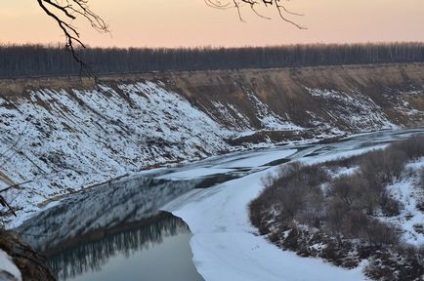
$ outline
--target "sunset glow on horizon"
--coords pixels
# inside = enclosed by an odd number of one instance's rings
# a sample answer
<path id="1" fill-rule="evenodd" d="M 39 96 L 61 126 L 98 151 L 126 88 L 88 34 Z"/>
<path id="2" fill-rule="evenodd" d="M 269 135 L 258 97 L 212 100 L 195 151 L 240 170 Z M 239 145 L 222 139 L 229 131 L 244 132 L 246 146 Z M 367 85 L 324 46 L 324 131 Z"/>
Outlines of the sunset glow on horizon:
<path id="1" fill-rule="evenodd" d="M 301 17 L 287 16 L 300 25 L 306 26 L 308 30 L 300 30 L 280 19 L 274 8 L 263 11 L 271 20 L 264 19 L 254 15 L 247 6 L 241 10 L 244 22 L 240 21 L 236 9 L 219 10 L 208 7 L 203 0 L 188 0 L 168 1 L 142 0 L 138 1 L 128 0 L 115 1 L 109 0 L 90 0 L 92 10 L 99 14 L 108 23 L 111 34 L 100 34 L 94 30 L 82 18 L 73 23 L 81 33 L 81 40 L 89 46 L 114 47 L 175 47 L 222 46 L 226 47 L 279 45 L 305 43 L 339 43 L 424 41 L 424 1 L 420 0 L 399 1 L 395 0 L 317 0 L 319 1 L 298 0 L 287 2 L 287 7 L 291 10 L 305 15 Z M 36 43 L 49 44 L 64 43 L 64 37 L 56 23 L 44 14 L 35 0 L 5 0 L 0 13 L 0 44 L 15 44 Z"/>

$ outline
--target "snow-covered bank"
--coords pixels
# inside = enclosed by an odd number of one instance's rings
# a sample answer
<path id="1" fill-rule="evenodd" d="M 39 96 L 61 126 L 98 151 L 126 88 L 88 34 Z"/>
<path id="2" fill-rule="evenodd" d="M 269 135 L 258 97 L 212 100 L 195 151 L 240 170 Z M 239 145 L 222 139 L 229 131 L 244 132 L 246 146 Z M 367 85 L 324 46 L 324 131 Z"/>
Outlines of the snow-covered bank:
<path id="1" fill-rule="evenodd" d="M 299 142 L 344 136 L 355 133 L 423 124 L 424 114 L 421 98 L 422 82 L 417 75 L 416 65 L 407 70 L 394 66 L 382 68 L 377 74 L 369 69 L 359 67 L 336 69 L 300 69 L 295 74 L 289 69 L 170 73 L 157 73 L 129 76 L 101 77 L 97 82 L 83 83 L 68 78 L 5 80 L 0 81 L 1 92 L 0 99 L 0 188 L 25 182 L 19 189 L 12 189 L 5 195 L 19 214 L 38 211 L 40 203 L 123 175 L 132 174 L 146 168 L 198 160 L 228 152 L 244 150 L 255 147 L 269 147 L 279 143 Z M 403 81 L 405 70 L 409 75 L 407 81 Z M 387 72 L 387 77 L 398 77 L 387 79 L 380 73 Z M 377 82 L 385 87 L 374 88 Z"/>
<path id="2" fill-rule="evenodd" d="M 357 268 L 350 270 L 341 268 L 316 258 L 305 258 L 288 251 L 284 251 L 257 234 L 258 230 L 252 226 L 248 216 L 248 203 L 259 195 L 263 187 L 263 178 L 278 172 L 278 167 L 272 167 L 242 178 L 233 180 L 206 190 L 194 190 L 164 207 L 183 219 L 189 226 L 193 234 L 191 242 L 195 264 L 199 272 L 207 281 L 220 280 L 274 280 L 279 281 L 314 280 L 350 280 L 354 281 L 369 280 L 362 271 L 368 263 L 364 260 Z M 303 149 L 298 152 L 289 149 L 280 151 L 280 156 L 310 164 L 320 163 L 361 154 L 374 149 L 378 149 L 388 145 L 392 141 L 402 139 L 414 132 L 406 132 L 397 134 L 388 132 L 379 134 L 359 136 L 328 145 L 317 145 L 310 149 Z M 415 245 L 423 240 L 417 238 L 417 233 L 412 230 L 412 223 L 417 223 L 422 217 L 421 213 L 416 211 L 416 201 L 409 195 L 417 178 L 406 178 L 401 182 L 393 185 L 392 189 L 400 191 L 394 195 L 404 199 L 405 210 L 400 216 L 392 218 L 391 222 L 398 223 L 404 231 L 403 239 L 408 243 L 412 239 Z M 265 155 L 258 155 L 241 161 L 253 167 L 259 167 L 264 159 Z M 422 167 L 422 160 L 413 164 L 416 170 Z M 268 160 L 272 162 L 272 154 L 268 154 Z M 229 161 L 228 167 L 234 164 Z M 171 173 L 168 178 L 172 177 Z"/>
<path id="3" fill-rule="evenodd" d="M 0 97 L 1 132 L 0 145 L 1 164 L 0 181 L 0 188 L 13 184 L 30 181 L 18 189 L 12 189 L 4 195 L 18 211 L 33 212 L 38 210 L 37 205 L 47 199 L 121 176 L 125 174 L 137 172 L 148 166 L 186 160 L 196 160 L 227 151 L 232 148 L 223 140 L 230 135 L 227 130 L 211 119 L 203 112 L 192 107 L 188 101 L 176 94 L 165 90 L 160 84 L 146 82 L 129 85 L 120 85 L 120 91 L 104 86 L 95 91 L 62 91 L 40 90 L 32 91 L 27 99 L 20 99 L 12 102 Z"/>
<path id="4" fill-rule="evenodd" d="M 281 278 L 281 267 L 276 263 L 272 262 L 268 265 L 267 259 L 276 259 L 283 263 L 310 264 L 311 268 L 324 268 L 323 271 L 330 270 L 337 276 L 356 276 L 352 271 L 344 271 L 313 259 L 300 259 L 294 255 L 273 250 L 271 245 L 255 234 L 256 230 L 250 224 L 247 213 L 247 203 L 258 195 L 262 188 L 261 180 L 264 175 L 276 172 L 271 166 L 290 161 L 307 159 L 326 160 L 335 159 L 344 155 L 355 155 L 380 146 L 384 143 L 410 135 L 412 131 L 387 131 L 344 139 L 334 143 L 283 147 L 245 152 L 240 152 L 214 157 L 192 163 L 142 172 L 138 177 L 128 177 L 101 187 L 91 189 L 69 197 L 60 204 L 24 223 L 17 231 L 29 234 L 28 241 L 40 249 L 58 246 L 60 251 L 65 250 L 59 245 L 64 245 L 67 253 L 77 253 L 81 254 L 75 264 L 83 264 L 92 257 L 92 252 L 103 253 L 98 247 L 82 254 L 77 246 L 83 237 L 98 237 L 109 230 L 121 229 L 123 225 L 147 219 L 166 203 L 165 210 L 172 211 L 186 220 L 194 234 L 192 245 L 196 263 L 200 272 L 211 275 L 212 281 L 217 271 L 220 275 L 237 276 L 237 270 L 242 271 L 239 276 L 244 277 L 244 268 L 248 268 L 256 276 L 262 276 L 266 279 L 271 270 Z M 224 267 L 220 259 L 224 259 L 228 265 Z M 194 188 L 201 186 L 215 186 L 210 188 Z M 64 258 L 63 263 L 73 267 Z M 260 263 L 255 260 L 264 257 Z M 238 258 L 242 263 L 236 264 Z M 71 248 L 70 242 L 75 243 Z M 280 253 L 285 256 L 279 258 Z M 107 242 L 103 249 L 108 247 Z M 146 240 L 141 237 L 140 241 Z M 357 274 L 361 276 L 358 269 Z"/>
<path id="5" fill-rule="evenodd" d="M 355 281 L 366 280 L 359 268 L 352 270 L 341 269 L 317 259 L 309 258 L 301 258 L 290 252 L 284 252 L 261 237 L 257 235 L 249 220 L 247 206 L 250 201 L 258 195 L 262 188 L 261 178 L 273 169 L 271 169 L 229 182 L 202 192 L 201 196 L 191 195 L 196 199 L 176 210 L 172 213 L 182 218 L 189 226 L 193 234 L 191 245 L 194 256 L 194 262 L 200 274 L 208 281 L 234 280 L 247 281 L 265 280 L 270 281 L 285 281 L 348 280 Z"/>

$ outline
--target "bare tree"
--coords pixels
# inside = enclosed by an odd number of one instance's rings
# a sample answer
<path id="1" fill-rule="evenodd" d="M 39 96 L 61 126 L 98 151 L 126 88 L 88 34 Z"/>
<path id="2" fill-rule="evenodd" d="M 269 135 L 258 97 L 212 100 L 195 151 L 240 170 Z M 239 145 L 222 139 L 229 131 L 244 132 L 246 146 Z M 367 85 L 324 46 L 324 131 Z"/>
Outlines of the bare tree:
<path id="1" fill-rule="evenodd" d="M 241 12 L 241 6 L 247 6 L 258 16 L 266 19 L 270 19 L 270 17 L 266 16 L 259 11 L 259 9 L 264 8 L 275 8 L 280 18 L 286 22 L 300 29 L 306 29 L 306 27 L 300 25 L 288 17 L 293 16 L 302 16 L 302 14 L 297 13 L 290 11 L 287 7 L 287 3 L 291 0 L 204 0 L 207 5 L 214 8 L 221 9 L 225 9 L 236 8 L 240 19 L 243 22 L 243 18 Z"/>
<path id="2" fill-rule="evenodd" d="M 73 26 L 71 22 L 75 20 L 79 17 L 85 18 L 91 25 L 94 29 L 100 32 L 109 32 L 108 26 L 102 18 L 91 10 L 89 6 L 89 0 L 37 0 L 37 2 L 43 11 L 57 23 L 64 34 L 66 39 L 66 46 L 71 52 L 75 60 L 80 64 L 81 68 L 88 68 L 76 53 L 75 48 L 77 46 L 84 48 L 86 47 L 82 41 L 81 42 L 80 34 L 75 26 Z"/>

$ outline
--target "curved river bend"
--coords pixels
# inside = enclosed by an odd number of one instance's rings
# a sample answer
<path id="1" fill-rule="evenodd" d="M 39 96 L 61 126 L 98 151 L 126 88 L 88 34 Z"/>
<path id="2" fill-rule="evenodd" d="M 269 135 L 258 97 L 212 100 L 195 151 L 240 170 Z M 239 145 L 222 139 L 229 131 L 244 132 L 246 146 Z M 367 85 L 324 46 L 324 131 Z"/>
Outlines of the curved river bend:
<path id="1" fill-rule="evenodd" d="M 17 230 L 34 247 L 48 257 L 48 263 L 61 280 L 122 280 L 165 281 L 169 280 L 194 281 L 204 280 L 197 272 L 192 260 L 192 255 L 189 243 L 191 235 L 189 228 L 181 219 L 161 210 L 163 206 L 194 189 L 207 188 L 237 178 L 261 171 L 282 163 L 302 159 L 331 156 L 361 150 L 376 148 L 411 135 L 424 132 L 422 129 L 410 130 L 388 131 L 359 135 L 328 144 L 318 144 L 276 148 L 236 153 L 217 157 L 177 167 L 153 170 L 129 177 L 116 180 L 69 196 L 22 224 Z M 290 157 L 286 159 L 287 150 L 292 150 Z M 177 204 L 184 204 L 184 200 L 179 199 Z"/>

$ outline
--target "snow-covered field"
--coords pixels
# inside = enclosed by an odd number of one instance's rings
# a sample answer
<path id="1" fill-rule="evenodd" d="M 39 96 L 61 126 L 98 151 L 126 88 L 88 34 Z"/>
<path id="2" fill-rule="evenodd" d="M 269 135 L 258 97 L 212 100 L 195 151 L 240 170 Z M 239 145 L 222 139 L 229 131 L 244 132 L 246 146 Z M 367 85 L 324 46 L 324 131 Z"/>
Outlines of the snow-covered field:
<path id="1" fill-rule="evenodd" d="M 396 128 L 397 126 L 390 122 L 387 117 L 378 105 L 369 97 L 359 92 L 349 93 L 332 90 L 308 89 L 310 94 L 314 97 L 325 101 L 336 106 L 325 108 L 331 119 L 347 124 L 350 129 L 360 129 L 364 127 L 374 127 L 375 129 L 384 128 Z M 325 124 L 330 125 L 328 122 L 322 122 Z"/>

